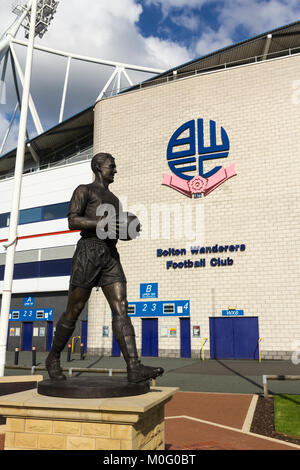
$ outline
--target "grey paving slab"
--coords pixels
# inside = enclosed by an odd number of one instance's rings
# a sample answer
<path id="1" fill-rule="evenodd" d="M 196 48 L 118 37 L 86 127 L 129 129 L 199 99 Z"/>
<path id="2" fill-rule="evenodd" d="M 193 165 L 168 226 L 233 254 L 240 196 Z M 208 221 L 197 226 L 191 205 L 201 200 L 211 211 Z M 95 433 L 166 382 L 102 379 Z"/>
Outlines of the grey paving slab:
<path id="1" fill-rule="evenodd" d="M 261 362 L 245 360 L 209 360 L 201 361 L 200 359 L 180 358 L 142 357 L 142 362 L 147 365 L 161 365 L 165 370 L 164 375 L 156 380 L 156 384 L 161 386 L 178 387 L 183 391 L 215 392 L 224 393 L 263 393 L 262 375 L 300 375 L 300 364 L 296 365 L 289 361 L 276 361 L 266 360 Z M 126 370 L 126 365 L 123 357 L 91 356 L 86 355 L 84 360 L 80 360 L 80 354 L 74 353 L 71 357 L 71 361 L 67 363 L 67 353 L 63 353 L 61 363 L 63 367 L 71 368 L 80 367 L 88 368 L 121 369 Z M 283 393 L 300 394 L 300 380 L 294 381 L 272 381 L 267 382 L 269 393 Z M 32 367 L 32 352 L 20 352 L 18 365 Z M 31 370 L 15 369 L 5 369 L 5 375 L 22 375 L 31 374 Z M 37 365 L 43 366 L 48 353 L 37 353 Z M 6 364 L 14 364 L 14 352 L 8 352 L 6 358 Z M 46 371 L 38 371 L 37 373 L 42 375 L 48 379 Z M 82 372 L 73 375 L 90 375 L 90 373 Z"/>

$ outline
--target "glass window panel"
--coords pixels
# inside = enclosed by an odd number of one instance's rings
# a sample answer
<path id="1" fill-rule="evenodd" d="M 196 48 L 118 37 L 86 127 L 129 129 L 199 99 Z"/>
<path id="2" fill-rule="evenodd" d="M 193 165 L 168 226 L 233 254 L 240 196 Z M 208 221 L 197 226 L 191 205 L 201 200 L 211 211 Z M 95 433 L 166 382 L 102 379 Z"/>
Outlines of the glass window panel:
<path id="1" fill-rule="evenodd" d="M 42 220 L 42 207 L 35 207 L 37 208 L 25 209 L 20 211 L 19 222 L 19 224 L 25 224 L 30 223 L 37 222 Z"/>
<path id="2" fill-rule="evenodd" d="M 8 217 L 9 213 L 3 213 L 5 214 L 0 214 L 0 228 L 7 227 L 8 225 Z"/>
<path id="3" fill-rule="evenodd" d="M 65 203 L 51 204 L 53 205 L 44 206 L 43 211 L 43 220 L 49 220 L 53 219 L 66 218 L 67 216 L 69 204 L 68 202 L 63 202 Z"/>

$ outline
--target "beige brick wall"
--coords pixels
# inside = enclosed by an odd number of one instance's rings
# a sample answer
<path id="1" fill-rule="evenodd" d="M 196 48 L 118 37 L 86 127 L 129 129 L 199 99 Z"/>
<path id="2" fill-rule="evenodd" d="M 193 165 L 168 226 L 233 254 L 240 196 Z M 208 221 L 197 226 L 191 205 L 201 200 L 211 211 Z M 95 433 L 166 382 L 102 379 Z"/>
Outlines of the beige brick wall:
<path id="1" fill-rule="evenodd" d="M 159 282 L 159 300 L 191 299 L 191 325 L 201 325 L 201 338 L 209 336 L 209 316 L 221 316 L 222 309 L 234 306 L 244 310 L 246 316 L 257 316 L 259 320 L 259 335 L 263 337 L 262 350 L 266 357 L 283 357 L 293 351 L 292 342 L 300 339 L 298 278 L 299 274 L 299 187 L 300 107 L 293 99 L 293 82 L 300 78 L 300 56 L 289 57 L 190 78 L 118 96 L 98 102 L 95 107 L 95 152 L 104 151 L 112 153 L 116 157 L 118 173 L 111 190 L 127 202 L 127 208 L 136 212 L 142 220 L 145 239 L 119 243 L 119 250 L 128 281 L 128 301 L 139 300 L 139 285 L 143 282 Z M 222 185 L 205 198 L 192 200 L 161 184 L 163 173 L 171 174 L 166 158 L 166 148 L 171 135 L 184 122 L 201 117 L 207 122 L 211 119 L 227 131 L 230 141 L 229 158 L 211 161 L 211 167 L 235 163 L 237 175 Z M 196 269 L 166 270 L 165 264 L 167 260 L 179 261 L 173 257 L 161 259 L 156 256 L 157 248 L 180 248 L 189 246 L 190 239 L 184 235 L 178 239 L 178 226 L 172 225 L 170 239 L 151 239 L 151 208 L 153 203 L 175 205 L 182 211 L 189 210 L 199 219 L 198 238 L 200 246 L 246 244 L 246 251 L 229 254 L 234 262 L 232 266 L 212 267 L 208 264 L 213 255 L 205 255 L 207 267 Z M 94 291 L 89 306 L 89 323 L 97 323 L 97 333 L 89 333 L 89 348 L 110 350 L 111 338 L 102 338 L 101 324 L 110 324 L 110 313 L 101 293 Z M 179 318 L 163 318 L 159 323 L 178 328 L 177 338 L 159 338 L 159 350 L 180 353 Z M 135 319 L 138 347 L 141 348 L 141 319 Z M 201 339 L 192 337 L 192 350 L 199 355 Z M 142 206 L 149 212 L 144 215 L 137 210 Z M 188 254 L 183 259 L 196 259 Z"/>
<path id="2" fill-rule="evenodd" d="M 5 450 L 130 450 L 134 449 L 145 450 L 163 450 L 165 445 L 164 438 L 164 410 L 163 406 L 157 406 L 149 411 L 135 424 L 115 424 L 108 422 L 100 422 L 60 421 L 53 419 L 11 418 L 7 418 L 5 438 Z"/>

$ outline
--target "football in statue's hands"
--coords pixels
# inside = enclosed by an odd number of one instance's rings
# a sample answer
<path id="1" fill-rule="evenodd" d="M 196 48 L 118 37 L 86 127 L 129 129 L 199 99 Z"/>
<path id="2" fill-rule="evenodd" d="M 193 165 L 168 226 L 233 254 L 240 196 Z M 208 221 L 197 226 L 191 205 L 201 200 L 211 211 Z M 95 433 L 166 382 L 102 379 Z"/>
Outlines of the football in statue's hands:
<path id="1" fill-rule="evenodd" d="M 141 226 L 140 222 L 138 218 L 135 214 L 128 212 L 121 212 L 123 213 L 119 214 L 118 221 L 119 222 L 118 227 L 118 238 L 121 240 L 132 240 L 140 236 Z"/>

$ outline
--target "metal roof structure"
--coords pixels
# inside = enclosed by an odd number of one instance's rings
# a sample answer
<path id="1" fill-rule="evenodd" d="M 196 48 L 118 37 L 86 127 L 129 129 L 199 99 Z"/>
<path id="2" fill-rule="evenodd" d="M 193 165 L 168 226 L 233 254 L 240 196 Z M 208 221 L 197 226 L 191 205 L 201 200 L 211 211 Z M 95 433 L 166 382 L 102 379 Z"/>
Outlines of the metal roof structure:
<path id="1" fill-rule="evenodd" d="M 91 57 L 34 44 L 34 36 L 44 34 L 55 12 L 59 0 L 27 0 L 26 5 L 18 1 L 13 10 L 17 17 L 15 22 L 11 25 L 0 39 L 0 61 L 2 67 L 0 85 L 0 99 L 8 82 L 15 89 L 17 102 L 13 113 L 9 117 L 9 122 L 0 147 L 0 179 L 9 175 L 13 170 L 16 150 L 11 150 L 2 155 L 10 132 L 18 111 L 22 114 L 21 97 L 25 95 L 19 91 L 19 85 L 24 90 L 24 82 L 29 90 L 29 99 L 28 106 L 36 133 L 34 138 L 28 136 L 28 129 L 26 129 L 27 135 L 24 164 L 24 171 L 26 172 L 35 165 L 38 169 L 46 164 L 61 160 L 87 147 L 92 145 L 93 123 L 92 106 L 68 119 L 63 121 L 67 91 L 70 80 L 70 70 L 71 62 L 91 64 L 111 72 L 108 78 L 105 74 L 101 75 L 100 84 L 102 89 L 92 99 L 92 103 L 109 94 L 118 93 L 121 89 L 122 79 L 126 81 L 127 86 L 132 86 L 141 80 L 131 76 L 131 72 L 151 75 L 160 73 L 164 70 L 148 67 L 102 59 L 98 57 Z M 14 45 L 26 47 L 28 52 L 29 42 L 18 40 L 16 36 L 21 27 L 25 27 L 25 37 L 29 38 L 29 27 L 34 6 L 35 27 L 32 45 L 32 49 L 55 57 L 66 59 L 66 67 L 59 112 L 59 118 L 57 124 L 45 132 L 30 91 L 31 80 L 26 80 Z M 13 79 L 7 76 L 8 63 L 11 63 Z M 69 91 L 68 97 L 69 101 L 71 96 Z M 21 136 L 22 147 L 24 141 Z M 91 101 L 84 105 L 89 106 Z"/>
<path id="2" fill-rule="evenodd" d="M 221 49 L 181 65 L 168 70 L 155 77 L 149 79 L 138 85 L 136 85 L 126 90 L 126 92 L 137 89 L 160 84 L 177 79 L 182 78 L 201 73 L 210 72 L 271 59 L 291 54 L 300 53 L 300 20 L 296 22 L 277 28 L 246 40 Z"/>
<path id="3" fill-rule="evenodd" d="M 35 165 L 42 166 L 60 161 L 77 152 L 83 151 L 85 149 L 92 146 L 93 140 L 93 130 L 94 120 L 93 106 L 60 123 L 43 133 L 27 141 L 24 160 L 24 173 L 28 172 Z M 4 176 L 11 176 L 14 169 L 16 150 L 15 148 L 4 155 L 0 160 L 0 178 Z"/>
<path id="4" fill-rule="evenodd" d="M 156 85 L 198 74 L 259 62 L 293 54 L 300 53 L 300 20 L 291 24 L 277 28 L 273 30 L 217 51 L 169 70 L 118 93 L 127 93 L 142 88 Z M 40 167 L 46 164 L 60 161 L 75 153 L 92 146 L 93 142 L 93 105 L 32 139 L 27 141 L 25 156 L 24 173 L 36 164 Z M 0 179 L 13 172 L 16 153 L 16 148 L 5 154 L 0 160 Z M 101 99 L 106 99 L 104 94 Z"/>

